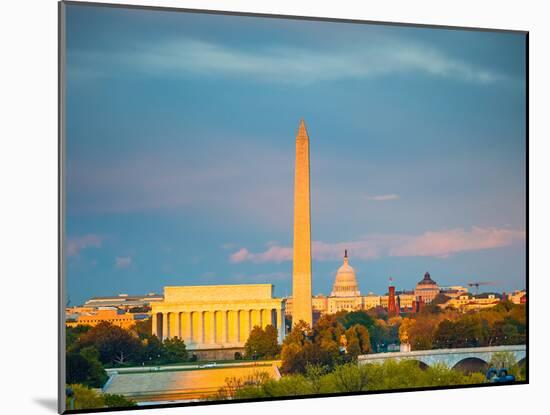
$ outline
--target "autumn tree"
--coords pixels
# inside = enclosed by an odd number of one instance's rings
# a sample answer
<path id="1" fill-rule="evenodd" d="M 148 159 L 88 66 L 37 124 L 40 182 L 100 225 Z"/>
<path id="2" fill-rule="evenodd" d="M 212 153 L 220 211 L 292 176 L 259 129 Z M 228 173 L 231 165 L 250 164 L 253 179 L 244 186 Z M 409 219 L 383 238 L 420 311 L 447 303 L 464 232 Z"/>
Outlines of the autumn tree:
<path id="1" fill-rule="evenodd" d="M 367 328 L 359 324 L 356 324 L 345 331 L 345 335 L 347 342 L 347 352 L 353 360 L 357 359 L 357 355 L 368 353 L 372 351 L 371 347 L 369 333 Z"/>
<path id="2" fill-rule="evenodd" d="M 371 344 L 371 350 L 377 352 L 381 351 L 381 348 L 392 341 L 391 331 L 385 319 L 387 319 L 387 313 L 384 309 L 378 310 L 372 309 L 368 311 L 356 311 L 340 314 L 339 319 L 346 330 L 357 324 L 364 326 L 368 331 Z"/>
<path id="3" fill-rule="evenodd" d="M 268 325 L 263 329 L 256 325 L 252 330 L 245 344 L 245 355 L 249 358 L 274 358 L 279 353 L 278 336 L 277 329 L 272 325 Z"/>
<path id="4" fill-rule="evenodd" d="M 312 346 L 312 332 L 310 327 L 305 321 L 300 321 L 294 325 L 290 333 L 286 337 L 282 345 L 281 354 L 282 363 L 281 370 L 283 373 L 304 372 L 308 361 L 308 355 L 311 351 Z"/>
<path id="5" fill-rule="evenodd" d="M 401 343 L 404 344 L 409 344 L 410 340 L 410 332 L 416 322 L 415 320 L 408 318 L 404 318 L 399 328 L 399 338 Z"/>

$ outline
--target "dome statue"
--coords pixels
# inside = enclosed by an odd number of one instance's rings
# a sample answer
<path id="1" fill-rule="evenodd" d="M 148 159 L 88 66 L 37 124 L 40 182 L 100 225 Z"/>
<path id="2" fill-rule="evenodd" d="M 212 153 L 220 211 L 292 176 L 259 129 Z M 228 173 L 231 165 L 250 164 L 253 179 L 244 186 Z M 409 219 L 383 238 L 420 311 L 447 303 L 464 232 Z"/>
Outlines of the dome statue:
<path id="1" fill-rule="evenodd" d="M 332 291 L 331 296 L 334 297 L 353 297 L 360 296 L 360 293 L 357 282 L 354 269 L 350 266 L 348 261 L 347 250 L 345 250 L 344 261 L 343 265 L 338 269 Z"/>

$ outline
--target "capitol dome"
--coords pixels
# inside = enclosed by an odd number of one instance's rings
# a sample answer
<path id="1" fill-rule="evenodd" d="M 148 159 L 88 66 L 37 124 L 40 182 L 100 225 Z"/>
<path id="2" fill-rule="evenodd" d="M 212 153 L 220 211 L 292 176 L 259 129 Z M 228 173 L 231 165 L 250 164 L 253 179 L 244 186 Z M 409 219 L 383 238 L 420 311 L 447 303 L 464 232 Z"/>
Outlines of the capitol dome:
<path id="1" fill-rule="evenodd" d="M 420 281 L 419 281 L 417 285 L 432 285 L 436 286 L 437 284 L 436 282 L 432 280 L 430 275 L 428 271 L 424 274 L 424 278 Z"/>
<path id="2" fill-rule="evenodd" d="M 360 293 L 357 282 L 354 269 L 348 264 L 347 249 L 345 252 L 344 261 L 343 265 L 339 268 L 337 272 L 336 277 L 331 295 L 333 297 L 351 297 L 360 296 Z"/>

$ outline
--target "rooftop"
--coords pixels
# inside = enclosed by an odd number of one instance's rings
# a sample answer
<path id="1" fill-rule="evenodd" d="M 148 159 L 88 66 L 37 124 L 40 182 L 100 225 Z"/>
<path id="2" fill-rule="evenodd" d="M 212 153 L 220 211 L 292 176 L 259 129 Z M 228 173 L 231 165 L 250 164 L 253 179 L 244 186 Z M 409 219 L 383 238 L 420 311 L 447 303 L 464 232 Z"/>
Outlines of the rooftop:
<path id="1" fill-rule="evenodd" d="M 427 272 L 424 274 L 424 278 L 420 281 L 419 281 L 418 285 L 437 285 L 437 283 L 431 279 L 429 272 Z"/>

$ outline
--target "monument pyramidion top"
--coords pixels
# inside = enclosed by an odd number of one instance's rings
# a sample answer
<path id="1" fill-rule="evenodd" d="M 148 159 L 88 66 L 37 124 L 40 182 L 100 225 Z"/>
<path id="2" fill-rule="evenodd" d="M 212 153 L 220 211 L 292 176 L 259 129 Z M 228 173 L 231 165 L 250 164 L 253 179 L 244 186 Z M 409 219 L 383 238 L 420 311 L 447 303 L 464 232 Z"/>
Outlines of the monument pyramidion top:
<path id="1" fill-rule="evenodd" d="M 300 121 L 297 137 L 296 135 L 296 140 L 309 140 L 309 139 L 306 127 L 305 122 L 302 118 Z"/>

